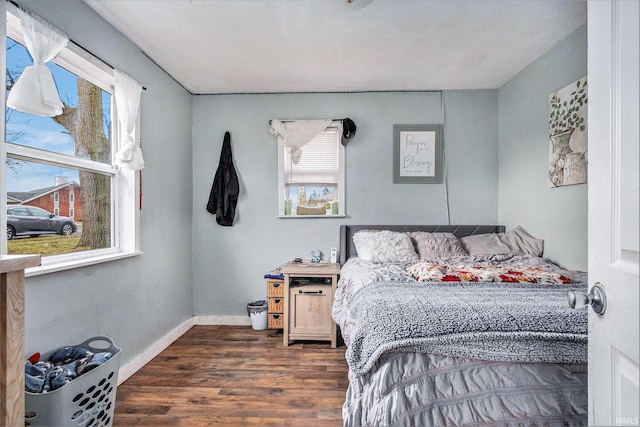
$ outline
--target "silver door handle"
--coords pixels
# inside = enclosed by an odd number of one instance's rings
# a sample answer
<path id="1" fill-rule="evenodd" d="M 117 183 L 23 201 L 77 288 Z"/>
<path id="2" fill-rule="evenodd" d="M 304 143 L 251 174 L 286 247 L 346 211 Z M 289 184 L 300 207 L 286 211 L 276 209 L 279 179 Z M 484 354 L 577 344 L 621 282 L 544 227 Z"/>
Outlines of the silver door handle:
<path id="1" fill-rule="evenodd" d="M 319 295 L 323 293 L 323 291 L 322 290 L 314 291 L 307 291 L 299 290 L 299 294 L 317 294 Z"/>
<path id="2" fill-rule="evenodd" d="M 598 281 L 592 287 L 589 294 L 581 291 L 575 291 L 571 290 L 567 292 L 567 299 L 568 303 L 571 308 L 578 308 L 590 304 L 594 312 L 600 315 L 604 315 L 606 308 L 606 295 L 602 286 Z"/>

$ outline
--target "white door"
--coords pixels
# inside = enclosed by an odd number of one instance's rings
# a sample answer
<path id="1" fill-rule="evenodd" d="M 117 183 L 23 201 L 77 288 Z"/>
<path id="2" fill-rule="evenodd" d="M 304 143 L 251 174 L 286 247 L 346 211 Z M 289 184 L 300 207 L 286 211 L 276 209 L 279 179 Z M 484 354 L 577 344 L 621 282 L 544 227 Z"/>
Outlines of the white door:
<path id="1" fill-rule="evenodd" d="M 639 146 L 639 104 L 640 0 L 595 1 L 588 2 L 588 86 L 589 194 L 588 199 L 589 231 L 589 284 L 601 283 L 606 293 L 607 305 L 604 315 L 598 315 L 589 309 L 589 423 L 596 426 L 639 425 L 640 407 L 639 366 L 639 303 L 639 180 L 638 176 Z"/>

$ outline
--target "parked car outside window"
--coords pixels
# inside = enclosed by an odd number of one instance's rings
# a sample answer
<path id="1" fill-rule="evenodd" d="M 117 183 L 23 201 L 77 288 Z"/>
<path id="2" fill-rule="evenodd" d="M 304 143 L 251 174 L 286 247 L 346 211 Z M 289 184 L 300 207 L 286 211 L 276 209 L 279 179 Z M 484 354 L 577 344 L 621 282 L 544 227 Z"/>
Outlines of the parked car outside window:
<path id="1" fill-rule="evenodd" d="M 77 226 L 73 220 L 67 217 L 55 215 L 41 208 L 27 205 L 20 205 L 16 206 L 7 206 L 7 240 L 11 240 L 14 236 L 25 235 L 36 237 L 42 234 L 51 234 L 70 235 L 77 231 Z"/>

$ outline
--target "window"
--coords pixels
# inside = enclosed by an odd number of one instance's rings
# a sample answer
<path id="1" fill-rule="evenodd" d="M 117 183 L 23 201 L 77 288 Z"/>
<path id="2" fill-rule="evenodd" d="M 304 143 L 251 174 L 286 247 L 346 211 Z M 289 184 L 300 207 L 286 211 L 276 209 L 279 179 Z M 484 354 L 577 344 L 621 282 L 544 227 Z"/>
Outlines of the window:
<path id="1" fill-rule="evenodd" d="M 344 178 L 345 148 L 341 143 L 340 122 L 334 122 L 328 128 L 301 147 L 302 153 L 296 164 L 291 156 L 292 150 L 283 143 L 281 139 L 278 139 L 279 167 L 279 215 L 285 217 L 345 216 L 345 191 Z"/>
<path id="2" fill-rule="evenodd" d="M 11 207 L 7 209 L 7 215 L 18 216 L 29 216 L 29 213 L 26 207 Z"/>
<path id="3" fill-rule="evenodd" d="M 49 212 L 45 211 L 44 210 L 39 208 L 32 207 L 28 209 L 28 210 L 32 216 L 38 218 L 42 219 L 46 219 L 50 218 L 50 216 Z"/>
<path id="4" fill-rule="evenodd" d="M 134 171 L 117 168 L 114 163 L 117 141 L 111 135 L 118 135 L 115 105 L 113 98 L 114 70 L 70 41 L 56 58 L 47 64 L 53 75 L 62 101 L 75 114 L 63 114 L 53 118 L 36 116 L 6 108 L 4 158 L 1 164 L 5 187 L 2 207 L 8 200 L 26 206 L 37 206 L 49 212 L 64 215 L 68 213 L 74 228 L 74 234 L 45 237 L 65 240 L 65 244 L 55 245 L 43 237 L 31 238 L 18 235 L 9 240 L 9 224 L 7 220 L 7 237 L 3 239 L 3 254 L 39 253 L 43 255 L 42 266 L 30 270 L 34 274 L 114 259 L 138 253 L 137 208 L 138 177 Z M 25 46 L 16 7 L 7 3 L 6 64 L 8 90 L 26 66 L 33 63 Z M 78 201 L 72 191 L 67 198 L 65 192 L 75 188 L 78 193 Z M 58 187 L 61 182 L 73 183 L 63 190 Z M 52 245 L 60 248 L 52 251 Z"/>
<path id="5" fill-rule="evenodd" d="M 59 192 L 57 191 L 55 191 L 53 195 L 54 197 L 53 209 L 53 213 L 56 215 L 60 215 L 59 211 L 60 201 Z"/>

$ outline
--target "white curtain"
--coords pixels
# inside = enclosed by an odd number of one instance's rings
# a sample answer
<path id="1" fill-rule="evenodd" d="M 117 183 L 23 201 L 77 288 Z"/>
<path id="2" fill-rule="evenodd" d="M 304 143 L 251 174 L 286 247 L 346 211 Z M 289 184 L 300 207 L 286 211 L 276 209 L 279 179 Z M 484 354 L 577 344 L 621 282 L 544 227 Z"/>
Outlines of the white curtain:
<path id="1" fill-rule="evenodd" d="M 269 130 L 272 135 L 276 136 L 283 141 L 284 145 L 290 148 L 291 157 L 294 164 L 298 164 L 302 153 L 301 147 L 303 146 L 320 133 L 324 131 L 332 122 L 332 120 L 298 120 L 285 122 L 275 119 L 270 121 Z"/>
<path id="2" fill-rule="evenodd" d="M 140 146 L 136 143 L 135 132 L 135 127 L 138 115 L 140 101 L 142 89 L 141 85 L 127 75 L 118 70 L 114 70 L 115 80 L 115 98 L 120 132 L 119 139 L 119 149 L 116 154 L 116 164 L 129 169 L 136 170 L 140 170 L 144 168 L 144 162 Z"/>
<path id="3" fill-rule="evenodd" d="M 60 115 L 63 108 L 51 71 L 46 67 L 45 63 L 51 60 L 67 45 L 69 38 L 64 34 L 39 18 L 19 8 L 18 10 L 26 46 L 34 61 L 33 65 L 27 66 L 12 88 L 5 104 L 11 108 L 31 114 L 50 117 Z"/>

